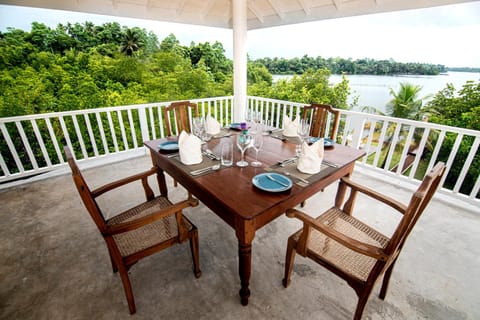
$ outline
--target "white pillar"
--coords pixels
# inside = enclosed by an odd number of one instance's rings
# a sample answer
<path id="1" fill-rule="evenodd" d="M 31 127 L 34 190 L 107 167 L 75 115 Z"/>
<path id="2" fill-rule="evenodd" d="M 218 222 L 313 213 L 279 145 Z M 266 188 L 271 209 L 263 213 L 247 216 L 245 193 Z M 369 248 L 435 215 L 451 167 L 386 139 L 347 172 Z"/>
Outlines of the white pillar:
<path id="1" fill-rule="evenodd" d="M 233 45 L 234 53 L 233 57 L 234 63 L 234 109 L 233 114 L 235 122 L 240 122 L 245 120 L 245 112 L 247 104 L 247 1 L 243 0 L 233 0 L 232 3 L 233 31 Z"/>

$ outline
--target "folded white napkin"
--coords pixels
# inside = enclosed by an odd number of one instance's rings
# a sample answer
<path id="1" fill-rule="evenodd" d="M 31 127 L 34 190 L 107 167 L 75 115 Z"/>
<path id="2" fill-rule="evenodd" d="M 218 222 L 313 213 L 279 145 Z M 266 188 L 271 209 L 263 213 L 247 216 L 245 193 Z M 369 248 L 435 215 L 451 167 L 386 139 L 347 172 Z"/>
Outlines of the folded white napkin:
<path id="1" fill-rule="evenodd" d="M 310 174 L 314 174 L 320 172 L 322 162 L 324 154 L 324 142 L 323 137 L 310 146 L 305 142 L 302 145 L 302 153 L 298 161 L 297 169 L 304 173 Z"/>
<path id="2" fill-rule="evenodd" d="M 294 137 L 298 136 L 298 132 L 299 120 L 297 117 L 293 122 L 288 116 L 284 116 L 283 119 L 283 135 L 286 136 L 290 137 Z"/>
<path id="3" fill-rule="evenodd" d="M 202 162 L 202 158 L 201 147 L 202 142 L 199 138 L 192 134 L 189 134 L 184 131 L 182 131 L 180 135 L 178 140 L 180 160 L 183 164 L 188 165 L 197 164 Z"/>
<path id="4" fill-rule="evenodd" d="M 221 125 L 220 124 L 217 120 L 210 116 L 207 116 L 205 123 L 206 129 L 207 134 L 214 135 L 220 133 L 221 129 Z"/>

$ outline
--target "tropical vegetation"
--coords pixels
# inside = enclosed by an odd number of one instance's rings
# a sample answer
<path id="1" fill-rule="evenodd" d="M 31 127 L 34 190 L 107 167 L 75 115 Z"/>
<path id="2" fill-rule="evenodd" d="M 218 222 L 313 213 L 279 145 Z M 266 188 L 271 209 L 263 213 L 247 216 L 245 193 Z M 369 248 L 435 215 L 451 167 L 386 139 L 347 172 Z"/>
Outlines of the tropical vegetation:
<path id="1" fill-rule="evenodd" d="M 429 121 L 446 125 L 465 128 L 480 131 L 480 81 L 477 82 L 469 81 L 458 91 L 451 85 L 447 85 L 447 87 L 435 95 L 432 100 L 427 103 L 426 107 L 429 117 Z M 474 144 L 474 137 L 470 136 L 464 136 L 457 152 L 456 156 L 446 180 L 446 185 L 452 187 L 457 178 L 460 174 L 471 148 Z M 480 175 L 480 150 L 477 151 L 466 175 L 465 180 L 460 190 L 465 193 L 470 192 L 473 186 Z M 457 138 L 457 134 L 447 134 L 440 150 L 439 159 L 447 161 L 453 148 Z"/>
<path id="2" fill-rule="evenodd" d="M 437 65 L 422 63 L 403 63 L 397 62 L 392 59 L 388 60 L 378 60 L 367 58 L 353 60 L 350 58 L 347 59 L 338 57 L 333 58 L 311 57 L 305 55 L 300 58 L 297 57 L 290 59 L 278 57 L 272 58 L 267 57 L 255 60 L 255 62 L 262 64 L 273 74 L 302 74 L 309 69 L 320 69 L 324 68 L 329 70 L 334 74 L 360 74 L 383 75 L 409 74 L 420 75 L 435 75 L 446 72 L 447 68 L 442 65 Z"/>
<path id="3" fill-rule="evenodd" d="M 155 34 L 144 29 L 123 27 L 116 23 L 107 23 L 97 26 L 89 22 L 61 25 L 53 29 L 41 23 L 33 22 L 30 32 L 11 28 L 0 35 L 0 117 L 111 106 L 229 95 L 233 93 L 232 61 L 226 57 L 222 43 L 192 43 L 188 46 L 182 46 L 173 34 L 159 42 Z M 281 81 L 276 85 L 272 83 L 272 75 L 262 63 L 248 61 L 248 84 L 250 93 L 268 97 L 303 102 L 317 102 L 330 103 L 340 108 L 347 108 L 348 83 L 346 79 L 332 89 L 328 84 L 330 71 L 326 69 L 312 69 L 293 79 Z"/>
<path id="4" fill-rule="evenodd" d="M 480 82 L 469 81 L 458 91 L 450 84 L 444 89 L 436 94 L 431 100 L 425 103 L 426 99 L 431 97 L 418 97 L 422 87 L 408 83 L 402 83 L 397 91 L 390 89 L 392 99 L 386 106 L 385 115 L 401 118 L 426 121 L 480 131 Z M 452 163 L 445 181 L 445 187 L 453 188 L 462 170 L 471 148 L 474 143 L 474 137 L 465 135 L 462 139 L 455 159 Z M 468 170 L 460 191 L 469 194 L 480 174 L 480 151 L 477 151 Z M 433 147 L 437 143 L 439 136 L 438 131 L 432 130 L 427 138 L 426 149 L 422 155 L 421 170 L 418 171 L 418 178 L 422 178 L 425 169 L 432 155 Z M 441 145 L 437 159 L 446 163 L 450 156 L 458 135 L 453 133 L 447 133 Z M 385 161 L 390 150 L 390 143 L 398 124 L 392 123 L 387 130 L 387 136 L 382 151 L 383 163 L 381 167 L 385 167 Z M 424 134 L 423 128 L 414 131 L 414 137 L 409 149 L 415 155 L 417 145 Z M 398 158 L 404 147 L 404 139 L 400 139 L 400 143 L 396 146 L 394 158 Z M 405 137 L 410 126 L 401 126 L 399 135 Z M 384 114 L 377 109 L 366 106 L 362 111 L 373 112 L 379 114 Z M 398 161 L 394 161 L 389 169 L 393 168 Z"/>
<path id="5" fill-rule="evenodd" d="M 11 28 L 0 34 L 0 117 L 113 106 L 230 95 L 233 91 L 232 61 L 226 57 L 222 43 L 192 43 L 188 46 L 181 45 L 173 34 L 160 41 L 155 34 L 144 29 L 123 27 L 116 23 L 107 23 L 97 26 L 89 22 L 60 25 L 53 29 L 41 23 L 34 22 L 29 32 Z M 446 71 L 445 66 L 413 63 L 398 63 L 392 60 L 376 61 L 372 59 L 315 58 L 305 57 L 292 59 L 266 58 L 248 62 L 248 94 L 276 99 L 307 103 L 326 103 L 345 110 L 355 104 L 355 99 L 349 104 L 350 87 L 345 76 L 340 83 L 333 86 L 328 83 L 331 73 L 364 74 L 435 74 Z M 438 93 L 426 104 L 423 98 L 418 97 L 420 87 L 409 84 L 402 84 L 398 92 L 391 90 L 392 100 L 386 108 L 388 115 L 418 120 L 426 116 L 433 122 L 476 130 L 480 130 L 480 83 L 468 82 L 458 92 L 450 85 Z M 473 141 L 468 137 L 463 140 L 446 183 L 452 183 L 461 170 Z M 478 151 L 463 187 L 467 190 L 473 186 L 480 172 L 480 158 Z M 447 134 L 438 159 L 446 161 L 457 136 Z M 290 79 L 282 79 L 273 84 L 272 73 L 297 74 Z M 2 154 L 8 154 L 8 147 L 0 135 L 0 147 Z M 8 167 L 14 159 L 5 158 Z M 13 143 L 21 143 L 18 136 Z M 35 133 L 27 131 L 27 136 Z"/>
<path id="6" fill-rule="evenodd" d="M 13 28 L 0 35 L 0 117 L 100 107 L 227 95 L 232 94 L 232 62 L 225 57 L 222 43 L 191 43 L 188 47 L 180 45 L 174 35 L 170 35 L 160 43 L 154 34 L 143 29 L 122 27 L 117 23 L 108 23 L 98 26 L 88 23 L 59 25 L 54 30 L 40 23 L 33 23 L 30 33 Z"/>
<path id="7" fill-rule="evenodd" d="M 115 106 L 232 95 L 232 61 L 226 58 L 222 44 L 218 42 L 181 45 L 172 33 L 160 42 L 154 34 L 143 29 L 122 27 L 117 23 L 108 23 L 98 26 L 88 23 L 60 25 L 52 29 L 41 23 L 33 23 L 30 32 L 12 28 L 0 35 L 0 117 L 4 117 Z M 249 91 L 291 100 L 306 101 L 321 101 L 347 107 L 348 86 L 346 82 L 335 88 L 328 87 L 328 78 L 330 74 L 327 70 L 316 70 L 295 79 L 292 83 L 285 81 L 278 87 L 272 84 L 272 76 L 263 65 L 248 61 L 248 79 Z M 22 146 L 22 138 L 14 123 L 6 123 L 6 128 L 13 143 L 17 148 L 21 162 L 29 163 L 29 154 Z M 17 168 L 14 158 L 9 150 L 7 138 L 0 133 L 0 152 L 7 168 Z M 102 126 L 119 128 L 123 125 L 120 120 L 100 118 Z M 34 128 L 27 125 L 23 130 L 28 139 L 35 136 Z M 72 137 L 78 134 L 68 117 L 65 122 Z M 46 151 L 54 160 L 55 151 L 53 143 L 46 143 Z M 93 127 L 94 137 L 98 146 L 102 143 L 98 128 Z M 87 132 L 87 122 L 78 121 L 78 132 Z M 54 132 L 62 132 L 61 123 L 53 122 L 51 126 Z M 36 147 L 33 155 L 43 162 L 42 151 Z M 45 123 L 40 123 L 40 132 L 48 132 Z M 64 137 L 59 136 L 59 145 L 66 142 Z M 93 146 L 89 146 L 87 152 L 91 155 Z M 300 94 L 299 87 L 306 87 Z M 44 140 L 48 141 L 49 137 L 45 135 Z M 113 148 L 109 140 L 109 148 Z"/>

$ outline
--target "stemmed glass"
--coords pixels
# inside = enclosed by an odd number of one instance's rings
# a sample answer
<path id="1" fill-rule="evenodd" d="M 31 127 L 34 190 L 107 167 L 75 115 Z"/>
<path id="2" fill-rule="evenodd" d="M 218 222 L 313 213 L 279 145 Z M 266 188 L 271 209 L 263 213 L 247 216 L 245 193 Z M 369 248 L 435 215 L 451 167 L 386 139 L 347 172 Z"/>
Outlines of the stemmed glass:
<path id="1" fill-rule="evenodd" d="M 243 134 L 239 134 L 241 135 L 237 135 L 237 147 L 240 149 L 241 153 L 241 160 L 236 163 L 236 165 L 240 167 L 244 167 L 248 166 L 248 162 L 244 160 L 244 154 L 246 149 L 251 146 L 252 138 L 252 136 L 247 134 L 245 135 Z"/>
<path id="2" fill-rule="evenodd" d="M 206 132 L 205 123 L 205 119 L 202 117 L 193 117 L 192 121 L 193 129 L 193 133 L 202 140 L 202 144 L 205 143 L 204 139 Z"/>
<path id="3" fill-rule="evenodd" d="M 255 167 L 259 167 L 263 164 L 262 163 L 258 161 L 258 153 L 262 147 L 263 145 L 263 137 L 262 132 L 257 132 L 253 137 L 252 146 L 254 149 L 256 153 L 255 161 L 251 162 L 251 166 Z"/>
<path id="4" fill-rule="evenodd" d="M 255 126 L 256 133 L 257 132 L 261 130 L 260 125 L 262 118 L 262 114 L 259 110 L 258 112 L 253 112 L 252 116 L 252 120 Z"/>
<path id="5" fill-rule="evenodd" d="M 251 111 L 247 111 L 247 115 L 246 119 L 250 124 L 251 122 L 251 128 L 250 132 L 255 133 L 258 131 L 258 125 L 261 120 L 261 113 L 253 110 L 249 110 Z"/>
<path id="6" fill-rule="evenodd" d="M 265 136 L 270 135 L 270 127 L 274 127 L 270 124 L 274 122 L 266 120 L 261 119 L 260 122 L 262 134 L 263 135 Z"/>
<path id="7" fill-rule="evenodd" d="M 301 119 L 297 128 L 297 132 L 300 140 L 300 147 L 297 149 L 297 153 L 301 153 L 303 143 L 304 143 L 306 139 L 309 135 L 309 132 L 310 126 L 307 120 L 305 119 Z"/>

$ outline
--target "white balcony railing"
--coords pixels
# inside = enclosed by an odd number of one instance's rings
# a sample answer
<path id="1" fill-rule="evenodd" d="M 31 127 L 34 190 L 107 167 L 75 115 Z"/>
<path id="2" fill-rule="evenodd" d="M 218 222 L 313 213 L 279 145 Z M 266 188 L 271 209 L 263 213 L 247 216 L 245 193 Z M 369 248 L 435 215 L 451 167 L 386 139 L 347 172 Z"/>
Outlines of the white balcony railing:
<path id="1" fill-rule="evenodd" d="M 65 144 L 74 149 L 78 160 L 102 158 L 108 155 L 125 153 L 135 151 L 143 151 L 143 141 L 164 137 L 164 120 L 162 114 L 162 108 L 171 102 L 158 103 L 73 111 L 6 118 L 0 118 L 0 183 L 6 182 L 46 172 L 64 165 L 65 161 L 61 146 Z M 450 194 L 475 205 L 479 204 L 480 177 L 474 170 L 478 170 L 479 154 L 480 132 L 428 123 L 388 117 L 344 110 L 340 110 L 341 114 L 340 126 L 336 135 L 338 143 L 364 149 L 368 155 L 357 164 L 381 175 L 409 182 L 415 182 L 440 159 L 446 161 L 448 171 L 454 161 L 463 161 L 462 169 L 458 172 L 447 172 L 442 185 L 448 176 L 449 188 L 443 188 L 442 192 Z M 293 117 L 299 115 L 305 104 L 257 97 L 248 97 L 248 108 L 262 112 L 264 122 L 276 127 L 282 127 L 283 114 Z M 223 126 L 232 122 L 233 97 L 218 97 L 214 98 L 191 100 L 199 104 L 201 114 L 210 115 L 220 121 Z"/>
<path id="2" fill-rule="evenodd" d="M 165 137 L 164 132 L 162 108 L 171 102 L 157 103 L 72 111 L 5 118 L 0 118 L 0 183 L 30 176 L 49 171 L 65 163 L 62 146 L 67 145 L 76 152 L 76 156 L 78 160 L 101 158 L 116 153 L 126 153 L 137 150 L 143 149 L 143 141 Z M 201 114 L 209 114 L 219 119 L 224 119 L 230 123 L 231 116 L 232 97 L 219 97 L 221 98 L 193 100 L 199 105 Z"/>

